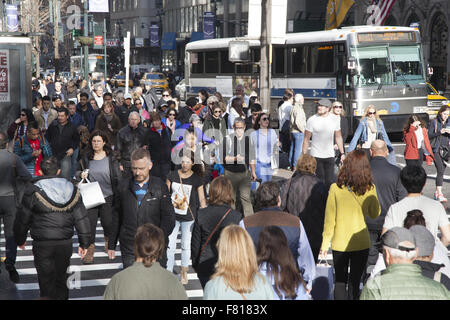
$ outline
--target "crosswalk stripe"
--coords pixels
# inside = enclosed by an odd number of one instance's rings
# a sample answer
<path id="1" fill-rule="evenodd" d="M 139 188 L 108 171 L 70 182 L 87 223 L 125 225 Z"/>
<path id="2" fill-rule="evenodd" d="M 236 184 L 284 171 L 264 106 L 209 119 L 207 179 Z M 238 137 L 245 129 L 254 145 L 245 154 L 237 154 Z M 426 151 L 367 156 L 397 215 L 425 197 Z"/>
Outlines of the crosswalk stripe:
<path id="1" fill-rule="evenodd" d="M 68 273 L 72 273 L 78 271 L 90 271 L 107 270 L 111 270 L 120 269 L 123 267 L 123 263 L 111 263 L 107 264 L 103 264 L 83 265 L 71 265 L 68 270 Z M 20 269 L 17 269 L 19 275 L 37 275 L 37 272 L 35 268 L 24 268 Z"/>

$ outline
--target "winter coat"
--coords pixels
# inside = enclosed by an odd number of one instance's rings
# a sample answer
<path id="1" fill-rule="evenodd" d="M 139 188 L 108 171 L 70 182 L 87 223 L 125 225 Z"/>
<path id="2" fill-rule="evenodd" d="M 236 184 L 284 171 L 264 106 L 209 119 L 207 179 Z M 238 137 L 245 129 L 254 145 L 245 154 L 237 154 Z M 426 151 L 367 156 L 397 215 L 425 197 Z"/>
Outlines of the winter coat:
<path id="1" fill-rule="evenodd" d="M 53 155 L 59 160 L 62 160 L 66 155 L 66 151 L 71 148 L 74 150 L 79 147 L 80 137 L 76 129 L 69 120 L 66 125 L 64 125 L 61 134 L 59 128 L 59 123 L 56 121 L 49 126 L 47 131 L 45 137 L 51 145 Z"/>
<path id="2" fill-rule="evenodd" d="M 144 146 L 144 145 L 148 145 L 148 129 L 140 125 L 136 129 L 132 129 L 129 125 L 119 130 L 116 143 L 117 149 L 120 154 L 120 159 L 122 164 L 130 162 L 131 153 L 135 150 Z"/>
<path id="3" fill-rule="evenodd" d="M 33 151 L 34 151 L 27 137 L 25 136 L 17 140 L 14 144 L 14 153 L 21 158 L 27 169 L 34 178 L 35 171 L 35 162 L 36 158 L 32 156 Z M 44 159 L 52 156 L 52 153 L 50 145 L 43 136 L 39 136 L 38 138 L 43 157 Z"/>
<path id="4" fill-rule="evenodd" d="M 96 130 L 100 130 L 102 131 L 108 136 L 110 144 L 115 146 L 117 141 L 117 135 L 119 131 L 122 127 L 120 119 L 117 115 L 113 114 L 111 122 L 109 122 L 106 118 L 102 112 L 97 118 L 96 122 L 95 127 Z M 112 132 L 108 127 L 108 122 L 111 126 L 112 128 Z"/>
<path id="5" fill-rule="evenodd" d="M 41 108 L 33 113 L 33 115 L 35 118 L 36 122 L 37 122 L 40 129 L 45 131 L 46 129 L 45 124 L 45 120 L 43 115 L 44 111 L 43 108 Z M 47 127 L 49 127 L 53 121 L 57 119 L 58 115 L 57 111 L 54 109 L 50 108 L 48 112 L 49 112 L 48 120 L 47 123 Z"/>
<path id="6" fill-rule="evenodd" d="M 388 266 L 386 270 L 380 274 L 368 280 L 361 293 L 360 300 L 450 300 L 450 292 L 440 283 L 431 279 L 424 277 L 420 266 L 415 264 L 393 264 Z"/>
<path id="7" fill-rule="evenodd" d="M 323 230 L 326 204 L 328 193 L 328 189 L 322 181 L 314 175 L 308 174 L 303 174 L 296 170 L 292 178 L 283 183 L 281 187 L 281 208 L 286 211 L 300 218 L 303 224 L 315 259 L 317 259 L 322 241 L 322 234 Z"/>
<path id="8" fill-rule="evenodd" d="M 77 112 L 81 115 L 82 120 L 82 124 L 88 128 L 90 133 L 94 130 L 96 122 L 97 115 L 97 111 L 93 109 L 93 107 L 89 104 L 91 103 L 87 103 L 87 110 L 83 111 L 80 103 L 79 103 L 76 108 Z"/>
<path id="9" fill-rule="evenodd" d="M 231 207 L 224 205 L 218 206 L 214 205 L 198 210 L 197 217 L 193 227 L 191 242 L 191 255 L 193 266 L 197 273 L 206 276 L 210 276 L 214 273 L 215 265 L 218 259 L 218 253 L 216 245 L 221 232 L 227 225 L 238 224 L 243 217 L 242 213 L 232 209 L 218 228 L 208 243 L 200 256 L 201 249 L 220 220 Z"/>
<path id="10" fill-rule="evenodd" d="M 83 204 L 79 189 L 66 179 L 57 177 L 48 176 L 35 179 L 33 182 L 28 184 L 24 194 L 23 202 L 23 208 L 18 211 L 14 230 L 17 244 L 24 244 L 29 230 L 33 241 L 62 241 L 64 240 L 72 242 L 75 227 L 81 248 L 88 248 L 90 244 L 90 224 L 87 212 Z"/>
<path id="11" fill-rule="evenodd" d="M 120 239 L 120 247 L 122 254 L 134 255 L 134 238 L 138 227 L 147 223 L 151 223 L 161 228 L 164 234 L 166 243 L 168 243 L 168 238 L 172 231 L 175 225 L 175 212 L 172 203 L 170 194 L 167 186 L 162 180 L 157 177 L 151 176 L 148 185 L 147 192 L 143 198 L 140 207 L 133 188 L 134 179 L 127 179 L 121 182 L 116 195 L 117 199 L 113 212 L 112 227 L 112 231 L 110 235 L 109 246 L 109 250 L 115 250 L 117 242 Z"/>

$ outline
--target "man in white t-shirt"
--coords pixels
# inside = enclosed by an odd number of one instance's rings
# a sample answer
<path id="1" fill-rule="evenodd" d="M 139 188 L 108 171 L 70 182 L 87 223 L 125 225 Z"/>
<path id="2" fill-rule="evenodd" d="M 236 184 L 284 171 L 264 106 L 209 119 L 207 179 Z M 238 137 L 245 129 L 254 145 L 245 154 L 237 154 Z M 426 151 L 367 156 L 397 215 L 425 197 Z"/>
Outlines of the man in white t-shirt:
<path id="1" fill-rule="evenodd" d="M 317 177 L 323 181 L 328 186 L 332 184 L 334 179 L 334 161 L 335 157 L 334 144 L 335 139 L 341 154 L 341 162 L 345 159 L 343 144 L 343 141 L 340 129 L 340 119 L 332 114 L 330 113 L 331 101 L 327 99 L 322 99 L 318 102 L 317 109 L 317 113 L 307 120 L 303 145 L 302 152 L 304 154 L 308 153 L 309 144 L 311 138 L 311 149 L 310 154 L 316 159 L 317 165 L 316 171 Z"/>
<path id="2" fill-rule="evenodd" d="M 450 224 L 444 208 L 440 202 L 422 195 L 422 190 L 425 185 L 427 177 L 425 170 L 420 166 L 408 165 L 401 170 L 400 177 L 401 181 L 408 193 L 408 196 L 398 202 L 391 205 L 386 215 L 382 231 L 382 235 L 388 230 L 394 227 L 403 227 L 408 212 L 414 210 L 420 210 L 425 220 L 426 227 L 432 234 L 435 238 L 436 244 L 431 262 L 445 265 L 439 271 L 450 277 L 450 262 L 447 253 L 447 247 L 450 243 Z M 371 278 L 385 268 L 382 257 L 378 260 L 371 274 Z M 438 238 L 438 228 L 441 233 L 441 239 Z"/>

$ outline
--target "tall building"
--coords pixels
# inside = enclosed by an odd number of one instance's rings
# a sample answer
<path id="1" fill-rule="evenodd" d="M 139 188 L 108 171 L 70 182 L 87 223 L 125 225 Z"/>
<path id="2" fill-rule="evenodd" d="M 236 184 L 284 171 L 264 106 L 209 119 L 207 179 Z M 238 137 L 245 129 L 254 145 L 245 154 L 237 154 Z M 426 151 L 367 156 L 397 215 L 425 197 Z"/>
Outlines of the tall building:
<path id="1" fill-rule="evenodd" d="M 162 9 L 162 0 L 110 0 L 110 11 L 111 15 L 110 28 L 110 38 L 120 40 L 121 43 L 129 30 L 131 38 L 131 46 L 130 65 L 147 65 L 149 64 L 160 65 L 161 59 L 159 47 L 150 47 L 150 28 L 152 24 L 160 24 Z M 123 57 L 123 47 L 122 50 L 122 59 Z"/>

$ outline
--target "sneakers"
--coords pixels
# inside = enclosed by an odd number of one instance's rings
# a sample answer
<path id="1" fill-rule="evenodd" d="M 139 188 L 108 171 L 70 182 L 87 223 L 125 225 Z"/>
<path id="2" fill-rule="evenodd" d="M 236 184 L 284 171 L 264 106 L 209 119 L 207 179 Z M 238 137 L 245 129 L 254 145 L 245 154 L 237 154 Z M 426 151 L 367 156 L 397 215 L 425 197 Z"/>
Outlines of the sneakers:
<path id="1" fill-rule="evenodd" d="M 433 164 L 433 158 L 431 156 L 427 155 L 425 157 L 427 167 L 428 166 L 432 166 Z"/>
<path id="2" fill-rule="evenodd" d="M 441 202 L 447 202 L 447 198 L 445 198 L 443 194 L 438 192 L 437 190 L 434 195 L 434 199 Z"/>

